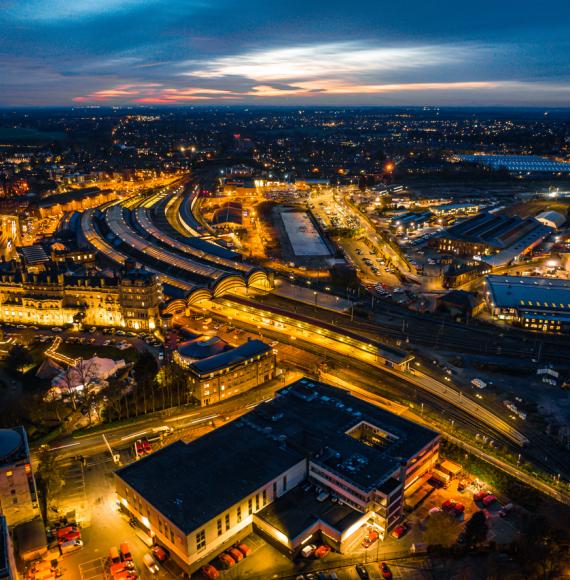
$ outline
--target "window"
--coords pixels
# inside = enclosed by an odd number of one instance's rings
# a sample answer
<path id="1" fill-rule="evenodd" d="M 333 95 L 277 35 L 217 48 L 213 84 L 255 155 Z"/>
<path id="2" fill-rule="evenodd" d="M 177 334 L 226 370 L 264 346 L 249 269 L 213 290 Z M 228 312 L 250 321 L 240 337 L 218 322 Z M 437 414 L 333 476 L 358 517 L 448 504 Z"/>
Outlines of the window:
<path id="1" fill-rule="evenodd" d="M 225 528 L 227 532 L 230 528 L 230 516 L 228 512 L 225 517 Z"/>
<path id="2" fill-rule="evenodd" d="M 196 547 L 198 551 L 202 550 L 206 547 L 206 543 L 205 530 L 202 530 L 196 534 Z"/>
<path id="3" fill-rule="evenodd" d="M 223 520 L 219 519 L 217 521 L 217 528 L 218 536 L 221 536 L 223 532 L 222 527 L 222 521 Z"/>
<path id="4" fill-rule="evenodd" d="M 287 489 L 287 475 L 284 475 L 283 478 L 283 491 L 285 492 Z"/>
<path id="5" fill-rule="evenodd" d="M 253 511 L 252 502 L 252 498 L 249 498 L 248 503 L 248 511 L 249 515 L 252 515 Z"/>
<path id="6" fill-rule="evenodd" d="M 263 505 L 266 506 L 267 504 L 267 493 L 265 489 L 264 488 L 262 496 L 263 498 Z"/>
<path id="7" fill-rule="evenodd" d="M 255 508 L 257 512 L 260 508 L 259 503 L 259 494 L 256 494 L 255 499 Z"/>
<path id="8" fill-rule="evenodd" d="M 237 519 L 238 523 L 241 522 L 242 518 L 241 511 L 241 507 L 238 507 L 237 510 Z"/>

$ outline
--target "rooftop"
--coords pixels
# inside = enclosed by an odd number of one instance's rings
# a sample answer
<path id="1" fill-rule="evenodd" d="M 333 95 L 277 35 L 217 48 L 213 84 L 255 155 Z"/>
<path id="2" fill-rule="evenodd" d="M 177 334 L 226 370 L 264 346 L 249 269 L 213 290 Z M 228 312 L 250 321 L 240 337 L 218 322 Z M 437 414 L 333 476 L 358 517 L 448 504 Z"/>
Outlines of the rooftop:
<path id="1" fill-rule="evenodd" d="M 186 341 L 179 345 L 177 351 L 180 356 L 188 359 L 199 360 L 218 355 L 231 347 L 218 336 L 207 337 L 201 336 L 195 339 Z"/>
<path id="2" fill-rule="evenodd" d="M 306 459 L 335 471 L 361 489 L 392 487 L 392 475 L 400 466 L 437 438 L 437 433 L 363 401 L 342 390 L 305 378 L 279 391 L 274 400 L 262 404 L 240 418 L 188 444 L 179 441 L 139 461 L 117 471 L 117 475 L 183 531 L 189 533 L 262 487 L 288 469 Z M 364 421 L 378 427 L 391 438 L 382 446 L 366 444 L 348 431 L 358 427 Z"/>
<path id="3" fill-rule="evenodd" d="M 239 364 L 255 356 L 263 354 L 271 350 L 271 347 L 259 340 L 253 339 L 233 349 L 224 351 L 195 362 L 188 367 L 198 374 L 207 374 L 234 365 Z"/>
<path id="4" fill-rule="evenodd" d="M 255 491 L 304 459 L 299 452 L 277 444 L 273 439 L 234 421 L 188 444 L 178 441 L 140 460 L 117 471 L 118 477 L 122 479 L 181 530 L 188 534 Z"/>
<path id="5" fill-rule="evenodd" d="M 542 310 L 559 311 L 570 311 L 570 280 L 564 280 L 545 278 L 514 276 L 487 276 L 487 286 L 493 302 L 497 307 L 506 308 L 525 309 L 538 308 Z"/>
<path id="6" fill-rule="evenodd" d="M 301 487 L 297 487 L 279 498 L 259 512 L 257 516 L 293 540 L 299 536 L 306 530 L 319 521 L 342 534 L 347 529 L 362 518 L 363 514 L 345 504 L 333 503 L 330 498 L 322 502 L 317 501 L 315 492 L 305 492 Z"/>
<path id="7" fill-rule="evenodd" d="M 26 432 L 23 427 L 15 427 L 8 429 L 0 429 L 0 465 L 8 465 L 26 459 L 28 456 L 28 448 Z"/>

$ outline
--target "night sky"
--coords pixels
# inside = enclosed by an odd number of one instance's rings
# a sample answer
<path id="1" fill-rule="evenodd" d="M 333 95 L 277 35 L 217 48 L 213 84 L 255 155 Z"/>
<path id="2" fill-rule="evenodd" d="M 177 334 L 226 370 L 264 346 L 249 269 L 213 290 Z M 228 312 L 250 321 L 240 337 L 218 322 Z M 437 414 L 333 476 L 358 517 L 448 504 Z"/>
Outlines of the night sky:
<path id="1" fill-rule="evenodd" d="M 499 105 L 570 106 L 570 1 L 456 0 L 227 0 L 0 0 L 0 106 L 99 104 L 106 105 L 144 104 L 439 105 Z"/>

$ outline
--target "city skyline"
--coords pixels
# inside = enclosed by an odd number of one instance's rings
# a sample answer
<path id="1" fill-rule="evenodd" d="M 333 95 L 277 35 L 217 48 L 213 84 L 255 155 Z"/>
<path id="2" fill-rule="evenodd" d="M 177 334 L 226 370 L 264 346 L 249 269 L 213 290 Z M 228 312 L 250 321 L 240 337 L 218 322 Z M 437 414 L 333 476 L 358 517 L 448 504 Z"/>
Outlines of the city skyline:
<path id="1" fill-rule="evenodd" d="M 212 3 L 141 0 L 66 3 L 34 0 L 23 5 L 4 0 L 0 23 L 7 32 L 0 41 L 0 72 L 5 82 L 0 95 L 0 106 L 138 105 L 317 105 L 566 106 L 570 92 L 570 80 L 567 62 L 569 7 L 558 1 L 549 11 L 537 12 L 531 2 L 494 4 L 486 1 L 473 10 L 458 10 L 449 2 L 438 2 L 436 6 L 413 2 L 398 6 L 362 1 L 348 5 L 338 2 L 327 3 L 273 2 L 269 8 L 256 0 L 238 4 L 232 0 L 220 0 Z"/>

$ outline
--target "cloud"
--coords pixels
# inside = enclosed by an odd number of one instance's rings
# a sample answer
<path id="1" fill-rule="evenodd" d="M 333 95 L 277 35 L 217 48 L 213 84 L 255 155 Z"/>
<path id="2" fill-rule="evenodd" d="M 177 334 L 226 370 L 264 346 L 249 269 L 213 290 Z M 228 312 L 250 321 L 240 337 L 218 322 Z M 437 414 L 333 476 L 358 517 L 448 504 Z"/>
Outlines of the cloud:
<path id="1" fill-rule="evenodd" d="M 138 8 L 144 8 L 158 3 L 162 0 L 23 0 L 17 3 L 10 11 L 11 15 L 19 19 L 45 22 L 72 19 L 81 19 L 93 17 L 104 16 L 110 13 L 117 13 L 126 12 Z"/>
<path id="2" fill-rule="evenodd" d="M 410 46 L 390 47 L 376 46 L 362 42 L 337 42 L 330 43 L 279 48 L 267 50 L 256 50 L 239 54 L 215 58 L 208 61 L 188 61 L 180 66 L 188 66 L 194 69 L 180 73 L 183 75 L 202 78 L 221 78 L 231 76 L 241 76 L 258 81 L 287 81 L 310 78 L 326 78 L 331 75 L 342 76 L 366 73 L 384 74 L 405 69 L 417 69 L 447 65 L 463 61 L 468 57 L 473 58 L 480 56 L 487 50 L 483 47 L 469 46 L 457 46 L 452 50 L 447 46 L 442 45 L 428 46 Z"/>

